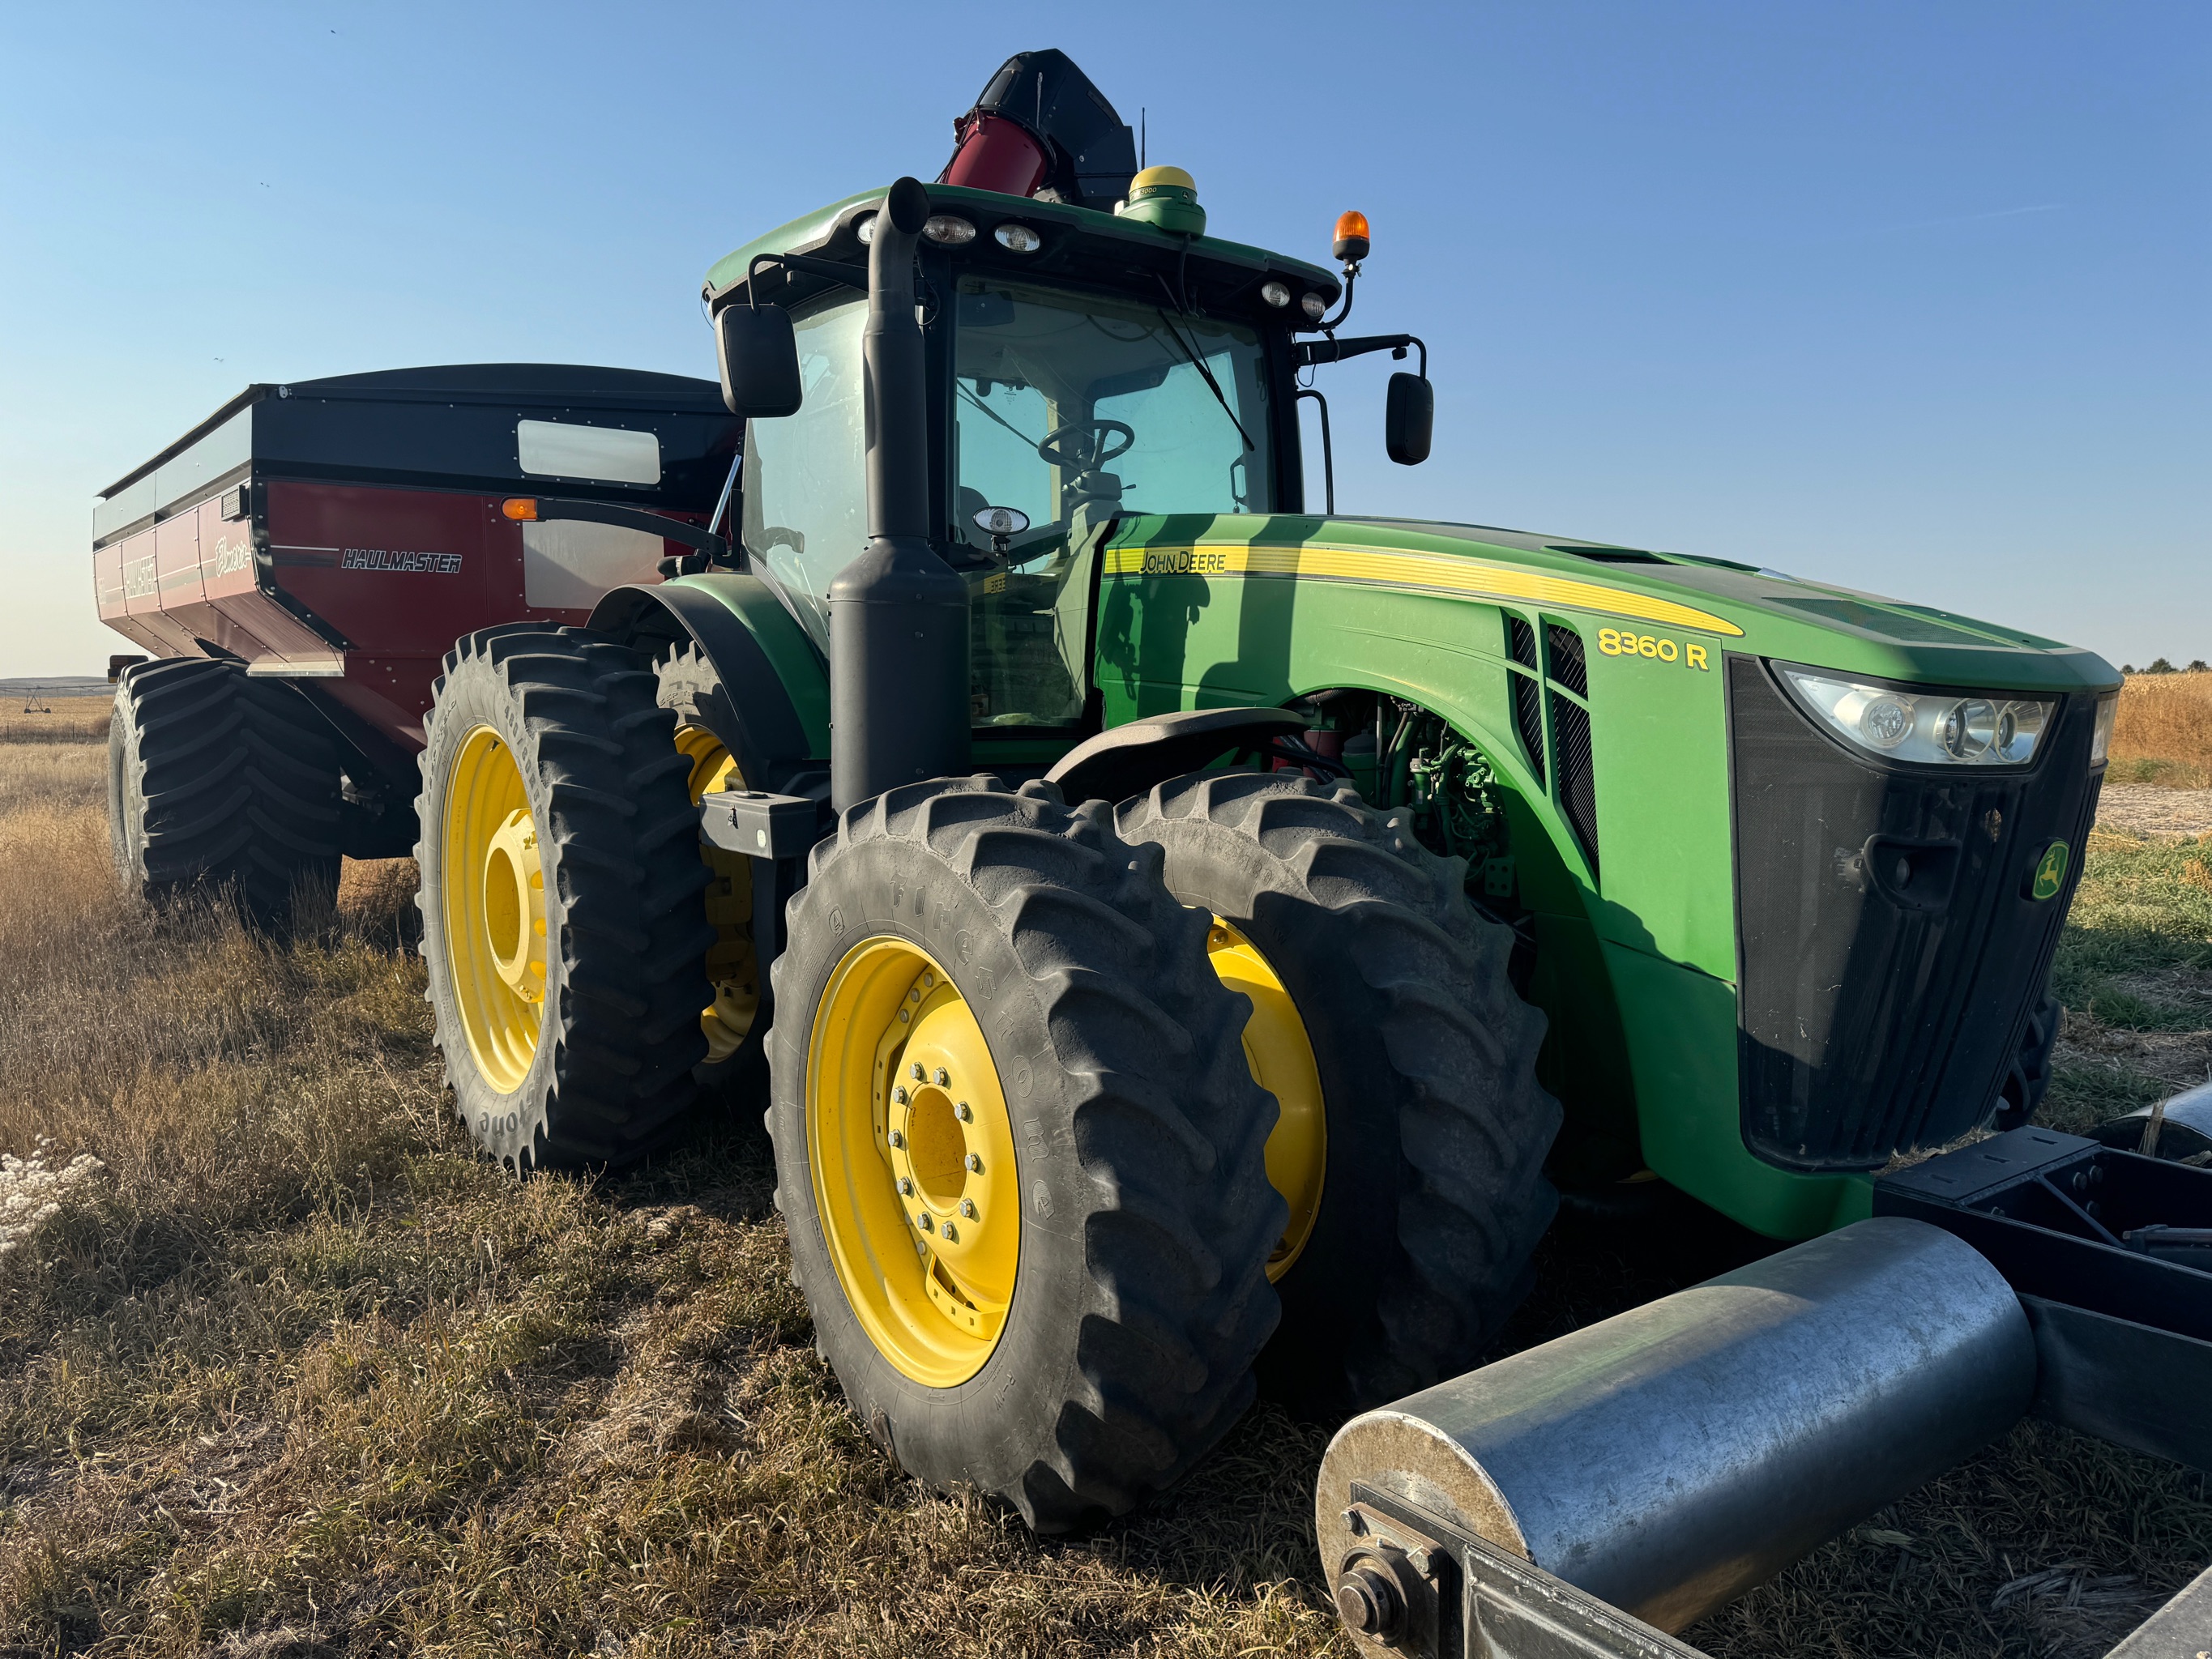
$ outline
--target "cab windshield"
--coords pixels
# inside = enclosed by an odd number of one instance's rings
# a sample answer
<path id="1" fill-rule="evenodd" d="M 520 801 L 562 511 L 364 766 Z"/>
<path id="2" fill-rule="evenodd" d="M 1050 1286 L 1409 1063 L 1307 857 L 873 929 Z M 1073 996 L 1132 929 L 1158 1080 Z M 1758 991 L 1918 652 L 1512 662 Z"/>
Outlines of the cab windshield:
<path id="1" fill-rule="evenodd" d="M 1042 542 L 1102 513 L 1231 513 L 1263 510 L 1272 496 L 1262 346 L 1251 329 L 1151 306 L 969 278 L 960 284 L 955 375 L 957 471 L 961 534 L 980 549 L 993 545 L 974 515 L 988 507 L 1012 507 L 1031 521 L 1014 549 Z"/>
<path id="2" fill-rule="evenodd" d="M 978 726 L 1071 726 L 1082 717 L 1091 574 L 1107 528 L 1118 515 L 1263 512 L 1273 500 L 1264 350 L 1255 330 L 1146 304 L 970 277 L 959 283 L 955 350 L 954 416 L 956 562 L 970 578 L 974 637 L 972 701 Z"/>
<path id="3" fill-rule="evenodd" d="M 939 545 L 969 586 L 973 621 L 971 705 L 977 726 L 1070 726 L 1080 722 L 1088 682 L 1086 611 L 1101 542 L 1117 516 L 1267 512 L 1273 501 L 1273 462 L 1263 343 L 1255 329 L 1141 302 L 968 276 L 957 285 L 954 322 L 951 520 Z M 792 417 L 750 423 L 744 459 L 743 539 L 755 568 L 775 581 L 818 641 L 826 646 L 828 586 L 866 542 L 860 343 L 865 305 L 847 300 L 794 317 L 805 400 Z"/>

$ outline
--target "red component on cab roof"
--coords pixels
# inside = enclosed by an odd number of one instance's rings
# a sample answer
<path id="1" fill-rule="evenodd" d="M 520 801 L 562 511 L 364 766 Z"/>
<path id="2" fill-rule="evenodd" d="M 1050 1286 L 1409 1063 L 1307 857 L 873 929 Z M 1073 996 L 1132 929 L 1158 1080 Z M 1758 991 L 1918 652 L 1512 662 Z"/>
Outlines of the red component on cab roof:
<path id="1" fill-rule="evenodd" d="M 1045 181 L 1049 166 L 1044 149 L 1022 125 L 1005 117 L 975 111 L 957 124 L 957 147 L 942 177 L 943 183 L 1027 198 Z"/>

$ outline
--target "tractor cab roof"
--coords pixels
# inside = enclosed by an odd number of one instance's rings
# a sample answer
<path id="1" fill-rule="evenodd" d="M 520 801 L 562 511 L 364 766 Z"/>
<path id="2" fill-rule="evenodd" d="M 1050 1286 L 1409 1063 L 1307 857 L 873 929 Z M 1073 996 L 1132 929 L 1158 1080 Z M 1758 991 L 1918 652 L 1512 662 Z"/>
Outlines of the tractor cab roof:
<path id="1" fill-rule="evenodd" d="M 1332 307 L 1340 295 L 1340 280 L 1324 268 L 1253 246 L 1211 237 L 1175 234 L 1135 219 L 1072 205 L 941 184 L 927 185 L 933 215 L 957 218 L 973 227 L 973 239 L 955 246 L 967 267 L 1013 278 L 1133 293 L 1173 307 L 1310 325 L 1298 301 L 1314 293 Z M 879 189 L 852 196 L 757 238 L 719 261 L 708 273 L 703 291 L 712 309 L 752 297 L 784 305 L 797 305 L 836 285 L 830 279 L 769 268 L 759 272 L 757 295 L 749 293 L 748 273 L 753 258 L 765 253 L 805 254 L 865 267 L 868 252 L 860 230 L 886 195 Z M 1006 227 L 1024 227 L 1038 239 L 1031 251 L 1017 252 L 997 234 Z M 1291 299 L 1287 307 L 1269 306 L 1261 290 L 1272 279 L 1284 283 Z"/>

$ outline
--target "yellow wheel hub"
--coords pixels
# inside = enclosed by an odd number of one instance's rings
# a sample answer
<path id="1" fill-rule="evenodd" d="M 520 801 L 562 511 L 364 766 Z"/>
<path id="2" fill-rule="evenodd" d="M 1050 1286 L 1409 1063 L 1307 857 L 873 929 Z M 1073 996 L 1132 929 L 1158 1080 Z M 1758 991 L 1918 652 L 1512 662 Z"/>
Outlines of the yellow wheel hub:
<path id="1" fill-rule="evenodd" d="M 511 812 L 490 837 L 483 867 L 483 908 L 486 933 L 498 975 L 516 995 L 532 1003 L 543 1002 L 546 988 L 544 886 L 534 822 L 526 808 Z"/>
<path id="2" fill-rule="evenodd" d="M 904 1375 L 927 1386 L 952 1387 L 979 1372 L 997 1343 L 1014 1292 L 1021 1223 L 1012 1132 L 994 1060 L 974 1013 L 932 955 L 904 940 L 880 936 L 855 945 L 834 971 L 817 1011 L 811 1038 L 805 1109 L 815 1199 L 830 1255 L 845 1298 L 878 1351 Z"/>
<path id="3" fill-rule="evenodd" d="M 505 741 L 489 726 L 477 726 L 464 739 L 446 780 L 442 832 L 442 920 L 449 969 L 469 1049 L 482 1075 L 499 1094 L 511 1093 L 522 1085 L 538 1049 L 546 1001 L 547 938 L 544 882 L 538 833 L 520 773 Z"/>
<path id="4" fill-rule="evenodd" d="M 713 876 L 705 897 L 707 918 L 716 932 L 716 941 L 708 952 L 705 966 L 714 993 L 714 1001 L 701 1012 L 701 1025 L 708 1044 L 708 1063 L 727 1060 L 744 1043 L 757 1018 L 760 1000 L 758 973 L 752 933 L 752 900 L 750 857 L 702 843 L 702 857 Z M 704 726 L 684 726 L 677 732 L 676 746 L 692 763 L 687 784 L 694 805 L 708 793 L 746 787 L 734 759 L 720 739 Z"/>
<path id="5" fill-rule="evenodd" d="M 1310 1039 L 1295 1006 L 1270 964 L 1238 930 L 1216 917 L 1208 936 L 1209 957 L 1222 983 L 1247 995 L 1253 1007 L 1242 1041 L 1254 1079 L 1276 1097 L 1281 1113 L 1264 1151 L 1269 1182 L 1285 1199 L 1290 1210 L 1285 1231 L 1267 1261 L 1267 1273 L 1272 1283 L 1290 1269 L 1308 1241 L 1319 1209 L 1326 1164 L 1326 1112 Z"/>

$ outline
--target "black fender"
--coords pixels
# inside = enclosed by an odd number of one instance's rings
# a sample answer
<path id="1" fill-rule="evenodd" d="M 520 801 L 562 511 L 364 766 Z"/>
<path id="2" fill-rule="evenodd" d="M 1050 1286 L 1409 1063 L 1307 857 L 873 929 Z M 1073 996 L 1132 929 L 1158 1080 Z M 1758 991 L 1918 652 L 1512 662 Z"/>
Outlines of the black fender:
<path id="1" fill-rule="evenodd" d="M 1231 750 L 1262 750 L 1277 738 L 1304 733 L 1309 724 L 1301 715 L 1280 708 L 1240 707 L 1170 713 L 1141 718 L 1092 736 L 1061 757 L 1045 775 L 1071 804 L 1095 799 L 1118 802 L 1149 790 L 1153 785 L 1197 769 Z"/>
<path id="2" fill-rule="evenodd" d="M 586 626 L 642 650 L 691 643 L 711 662 L 742 717 L 742 729 L 715 733 L 731 750 L 744 776 L 757 787 L 778 792 L 827 765 L 828 665 L 763 583 L 752 576 L 717 573 L 670 583 L 619 586 L 602 596 Z"/>

